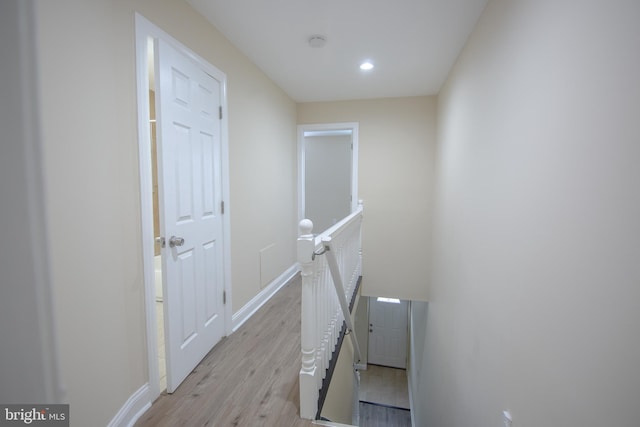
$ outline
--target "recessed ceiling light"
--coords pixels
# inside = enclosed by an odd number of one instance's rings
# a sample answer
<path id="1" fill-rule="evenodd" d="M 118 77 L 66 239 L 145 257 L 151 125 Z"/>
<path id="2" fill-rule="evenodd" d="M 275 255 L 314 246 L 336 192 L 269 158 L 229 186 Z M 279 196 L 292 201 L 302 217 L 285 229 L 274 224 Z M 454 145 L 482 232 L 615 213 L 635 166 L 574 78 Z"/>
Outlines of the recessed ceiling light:
<path id="1" fill-rule="evenodd" d="M 400 304 L 401 302 L 399 299 L 395 298 L 378 297 L 376 302 L 392 303 L 396 304 Z"/>
<path id="2" fill-rule="evenodd" d="M 366 71 L 371 70 L 375 67 L 374 66 L 371 62 L 367 61 L 365 61 L 360 65 L 360 69 Z"/>

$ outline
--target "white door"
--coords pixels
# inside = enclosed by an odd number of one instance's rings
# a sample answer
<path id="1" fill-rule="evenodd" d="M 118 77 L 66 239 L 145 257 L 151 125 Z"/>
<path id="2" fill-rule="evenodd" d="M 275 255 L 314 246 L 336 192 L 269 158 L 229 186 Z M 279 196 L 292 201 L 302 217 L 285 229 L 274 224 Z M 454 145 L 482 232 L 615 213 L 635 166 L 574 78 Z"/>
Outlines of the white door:
<path id="1" fill-rule="evenodd" d="M 372 364 L 406 369 L 407 350 L 408 316 L 408 301 L 403 301 L 370 297 L 369 314 L 369 334 L 368 363 Z"/>
<path id="2" fill-rule="evenodd" d="M 156 97 L 160 211 L 161 234 L 165 239 L 162 258 L 166 359 L 167 363 L 167 392 L 172 393 L 224 334 L 224 293 L 223 248 L 221 146 L 221 126 L 219 112 L 221 101 L 221 82 L 209 75 L 196 63 L 163 40 L 158 40 L 156 51 Z"/>

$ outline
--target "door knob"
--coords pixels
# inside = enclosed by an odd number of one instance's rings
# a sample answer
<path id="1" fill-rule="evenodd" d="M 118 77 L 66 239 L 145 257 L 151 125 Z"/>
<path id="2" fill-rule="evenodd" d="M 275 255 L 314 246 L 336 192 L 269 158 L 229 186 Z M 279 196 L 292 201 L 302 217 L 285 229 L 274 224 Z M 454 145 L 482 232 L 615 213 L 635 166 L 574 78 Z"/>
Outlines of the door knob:
<path id="1" fill-rule="evenodd" d="M 184 238 L 180 237 L 172 236 L 169 240 L 169 246 L 173 248 L 174 247 L 178 246 L 182 246 L 184 243 Z"/>

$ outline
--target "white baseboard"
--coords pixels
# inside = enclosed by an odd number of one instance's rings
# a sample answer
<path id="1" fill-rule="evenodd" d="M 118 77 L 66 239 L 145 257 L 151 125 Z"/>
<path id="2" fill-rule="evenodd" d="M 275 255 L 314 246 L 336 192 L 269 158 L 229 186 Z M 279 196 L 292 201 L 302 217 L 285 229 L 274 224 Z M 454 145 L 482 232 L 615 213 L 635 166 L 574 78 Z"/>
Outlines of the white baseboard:
<path id="1" fill-rule="evenodd" d="M 258 294 L 232 316 L 233 333 L 256 312 L 261 307 L 283 286 L 299 272 L 299 265 L 296 263 L 284 272 L 277 278 L 268 285 Z"/>
<path id="2" fill-rule="evenodd" d="M 109 423 L 106 427 L 132 427 L 135 423 L 151 406 L 149 383 L 145 383 L 142 387 L 132 394 L 113 419 Z"/>

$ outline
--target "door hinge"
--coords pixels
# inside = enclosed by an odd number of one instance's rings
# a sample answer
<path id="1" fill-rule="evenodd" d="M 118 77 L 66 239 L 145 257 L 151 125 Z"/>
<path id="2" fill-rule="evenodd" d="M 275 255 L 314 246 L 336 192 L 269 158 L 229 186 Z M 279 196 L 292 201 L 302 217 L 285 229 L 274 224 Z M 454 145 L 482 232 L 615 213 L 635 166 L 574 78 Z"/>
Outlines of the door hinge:
<path id="1" fill-rule="evenodd" d="M 226 303 L 226 290 L 224 290 L 223 293 L 223 305 L 227 304 Z"/>
<path id="2" fill-rule="evenodd" d="M 219 106 L 219 119 L 222 120 L 223 116 L 223 111 L 222 106 Z"/>
<path id="3" fill-rule="evenodd" d="M 221 214 L 224 214 L 225 210 L 225 205 L 224 201 L 221 201 Z"/>

